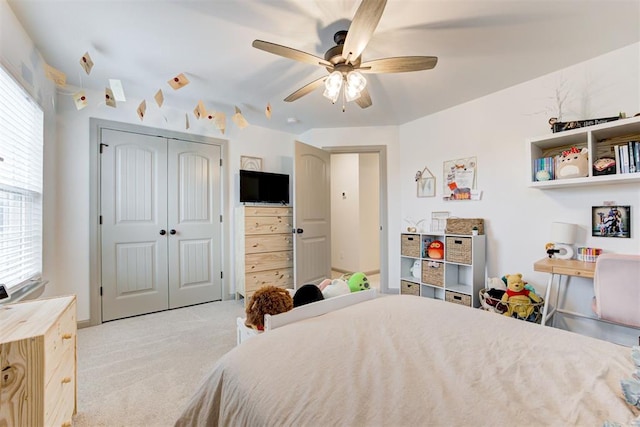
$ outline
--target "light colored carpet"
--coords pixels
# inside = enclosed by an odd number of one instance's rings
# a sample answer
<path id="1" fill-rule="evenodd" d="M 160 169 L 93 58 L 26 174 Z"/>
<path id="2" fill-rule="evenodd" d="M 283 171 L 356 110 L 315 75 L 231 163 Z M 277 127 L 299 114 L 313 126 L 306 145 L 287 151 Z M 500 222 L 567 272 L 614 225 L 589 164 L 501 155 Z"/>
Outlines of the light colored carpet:
<path id="1" fill-rule="evenodd" d="M 236 317 L 244 317 L 243 300 L 216 302 L 109 322 L 101 325 L 78 330 L 78 412 L 74 419 L 74 427 L 120 426 L 133 427 L 138 426 L 153 427 L 172 426 L 187 402 L 216 361 L 236 345 Z"/>

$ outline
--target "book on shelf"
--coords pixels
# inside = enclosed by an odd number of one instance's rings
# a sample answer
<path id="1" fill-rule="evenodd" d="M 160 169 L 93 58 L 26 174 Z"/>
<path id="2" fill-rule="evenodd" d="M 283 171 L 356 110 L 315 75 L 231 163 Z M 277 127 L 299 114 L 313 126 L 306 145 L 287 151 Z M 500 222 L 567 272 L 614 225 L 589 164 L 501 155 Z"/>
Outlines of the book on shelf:
<path id="1" fill-rule="evenodd" d="M 626 143 L 614 146 L 614 151 L 616 163 L 616 171 L 620 174 L 635 173 L 640 172 L 640 141 L 630 141 Z"/>
<path id="2" fill-rule="evenodd" d="M 555 179 L 555 158 L 553 157 L 537 158 L 534 163 L 534 176 L 532 177 L 534 181 L 546 181 Z"/>

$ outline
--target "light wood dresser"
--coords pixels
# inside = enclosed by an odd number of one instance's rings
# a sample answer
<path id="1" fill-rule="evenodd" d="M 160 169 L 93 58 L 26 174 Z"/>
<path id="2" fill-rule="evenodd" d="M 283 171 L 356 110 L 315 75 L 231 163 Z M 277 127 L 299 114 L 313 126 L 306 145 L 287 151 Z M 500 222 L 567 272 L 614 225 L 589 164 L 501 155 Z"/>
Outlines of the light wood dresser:
<path id="1" fill-rule="evenodd" d="M 292 208 L 287 206 L 239 206 L 236 211 L 236 292 L 244 297 L 246 305 L 254 292 L 264 285 L 272 285 L 284 288 L 293 288 L 293 240 L 292 229 L 293 225 Z"/>
<path id="2" fill-rule="evenodd" d="M 10 304 L 0 307 L 0 426 L 72 426 L 72 416 L 77 412 L 76 358 L 76 296 L 65 296 Z"/>

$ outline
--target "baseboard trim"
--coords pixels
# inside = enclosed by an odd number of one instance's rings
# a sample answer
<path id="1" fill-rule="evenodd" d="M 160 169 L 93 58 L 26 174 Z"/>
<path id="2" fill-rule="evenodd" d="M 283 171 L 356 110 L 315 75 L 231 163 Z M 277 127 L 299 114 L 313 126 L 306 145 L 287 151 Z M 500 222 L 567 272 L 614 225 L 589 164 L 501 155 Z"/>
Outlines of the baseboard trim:
<path id="1" fill-rule="evenodd" d="M 80 329 L 89 327 L 93 326 L 90 320 L 85 320 L 81 321 L 78 321 L 77 324 L 77 328 Z"/>

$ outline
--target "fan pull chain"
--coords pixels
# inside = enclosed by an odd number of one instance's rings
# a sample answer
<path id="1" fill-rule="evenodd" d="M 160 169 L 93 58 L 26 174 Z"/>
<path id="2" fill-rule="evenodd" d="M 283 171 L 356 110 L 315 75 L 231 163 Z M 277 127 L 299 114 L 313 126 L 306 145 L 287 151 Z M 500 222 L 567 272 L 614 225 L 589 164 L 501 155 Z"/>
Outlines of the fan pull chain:
<path id="1" fill-rule="evenodd" d="M 342 91 L 342 97 L 343 101 L 342 110 L 343 113 L 346 112 L 346 90 L 343 86 Z"/>

